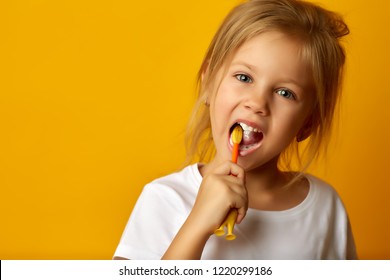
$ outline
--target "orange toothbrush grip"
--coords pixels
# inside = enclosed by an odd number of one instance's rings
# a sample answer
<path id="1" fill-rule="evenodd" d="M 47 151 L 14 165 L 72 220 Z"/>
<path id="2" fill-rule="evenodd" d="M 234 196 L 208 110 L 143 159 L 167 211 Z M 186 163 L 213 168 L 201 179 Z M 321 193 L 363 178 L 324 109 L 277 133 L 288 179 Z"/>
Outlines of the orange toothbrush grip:
<path id="1" fill-rule="evenodd" d="M 233 148 L 232 157 L 232 161 L 233 163 L 237 163 L 239 151 L 239 144 L 234 144 Z"/>

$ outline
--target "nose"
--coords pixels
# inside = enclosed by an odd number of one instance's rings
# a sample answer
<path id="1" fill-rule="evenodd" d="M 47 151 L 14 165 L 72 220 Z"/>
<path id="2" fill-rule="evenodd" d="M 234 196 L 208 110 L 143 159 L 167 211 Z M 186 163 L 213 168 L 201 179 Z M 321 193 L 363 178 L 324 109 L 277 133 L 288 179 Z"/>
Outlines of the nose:
<path id="1" fill-rule="evenodd" d="M 243 104 L 244 104 L 245 109 L 249 110 L 256 114 L 260 115 L 265 116 L 269 115 L 270 111 L 270 95 L 266 90 L 258 89 L 253 89 L 253 91 L 248 92 L 246 96 Z"/>

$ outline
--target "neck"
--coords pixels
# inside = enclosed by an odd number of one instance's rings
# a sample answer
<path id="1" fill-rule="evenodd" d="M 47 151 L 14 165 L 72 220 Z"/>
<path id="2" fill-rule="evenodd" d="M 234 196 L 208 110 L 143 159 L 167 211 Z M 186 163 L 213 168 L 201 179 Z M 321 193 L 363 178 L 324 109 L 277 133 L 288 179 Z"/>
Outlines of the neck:
<path id="1" fill-rule="evenodd" d="M 252 170 L 248 170 L 246 173 L 246 185 L 248 190 L 266 191 L 270 191 L 275 190 L 279 188 L 287 182 L 286 174 L 279 170 L 277 166 L 278 158 L 276 158 L 257 168 Z"/>

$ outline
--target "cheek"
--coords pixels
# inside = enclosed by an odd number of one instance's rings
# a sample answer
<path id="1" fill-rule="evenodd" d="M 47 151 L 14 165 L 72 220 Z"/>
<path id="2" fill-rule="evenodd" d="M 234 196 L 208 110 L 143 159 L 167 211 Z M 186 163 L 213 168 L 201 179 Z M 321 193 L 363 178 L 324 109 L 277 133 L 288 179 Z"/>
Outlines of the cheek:
<path id="1" fill-rule="evenodd" d="M 227 109 L 231 107 L 231 104 L 233 100 L 233 95 L 226 83 L 222 82 L 219 87 L 214 97 L 212 104 L 211 104 L 213 109 L 217 114 L 218 116 L 221 111 L 227 111 Z"/>
<path id="2" fill-rule="evenodd" d="M 228 111 L 233 108 L 235 103 L 237 100 L 236 92 L 232 86 L 225 82 L 221 84 L 216 94 L 214 102 L 216 110 L 227 111 Z"/>
<path id="3" fill-rule="evenodd" d="M 216 132 L 217 134 L 222 132 L 227 121 L 228 111 L 228 103 L 224 99 L 217 96 L 214 101 L 214 102 L 210 104 L 210 116 L 212 129 L 214 136 L 214 138 L 217 137 Z"/>
<path id="4" fill-rule="evenodd" d="M 277 133 L 285 134 L 286 138 L 291 139 L 295 138 L 295 137 L 302 127 L 306 118 L 306 113 L 303 112 L 301 108 L 296 108 L 292 110 L 284 110 L 283 112 L 279 112 L 279 114 L 274 114 L 278 116 L 276 117 L 275 115 L 275 120 L 273 123 L 275 127 L 275 130 L 279 132 Z"/>
<path id="5" fill-rule="evenodd" d="M 215 140 L 219 139 L 220 135 L 224 136 L 226 131 L 229 123 L 231 122 L 232 112 L 234 108 L 234 97 L 232 92 L 225 86 L 222 83 L 219 89 L 215 96 L 211 101 L 210 106 L 210 116 L 213 135 Z"/>

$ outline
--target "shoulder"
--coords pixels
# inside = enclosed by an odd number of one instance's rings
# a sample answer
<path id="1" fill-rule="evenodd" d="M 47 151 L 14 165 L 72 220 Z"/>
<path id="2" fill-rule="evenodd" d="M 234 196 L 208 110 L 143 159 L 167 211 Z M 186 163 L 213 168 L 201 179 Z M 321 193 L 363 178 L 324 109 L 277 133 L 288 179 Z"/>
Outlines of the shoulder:
<path id="1" fill-rule="evenodd" d="M 175 223 L 176 219 L 180 220 L 189 213 L 195 200 L 198 189 L 196 179 L 192 178 L 191 174 L 196 166 L 190 166 L 186 167 L 182 170 L 156 179 L 145 185 L 135 205 L 131 215 L 131 221 L 142 223 L 147 220 L 156 222 L 156 220 L 165 221 L 169 220 L 169 223 Z"/>
<path id="2" fill-rule="evenodd" d="M 312 196 L 312 200 L 317 207 L 317 208 L 324 209 L 328 208 L 330 210 L 343 213 L 345 212 L 345 208 L 343 204 L 342 200 L 335 188 L 327 182 L 313 175 L 309 174 L 305 174 L 305 176 L 309 182 L 310 186 L 310 191 Z"/>
<path id="3" fill-rule="evenodd" d="M 149 203 L 166 204 L 164 203 L 180 202 L 184 203 L 188 205 L 193 203 L 199 188 L 202 179 L 200 174 L 198 170 L 197 163 L 186 167 L 181 170 L 162 177 L 156 179 L 149 183 L 145 185 L 141 194 L 140 199 L 149 201 Z"/>
<path id="4" fill-rule="evenodd" d="M 170 189 L 173 190 L 180 191 L 184 189 L 198 189 L 202 179 L 198 169 L 197 164 L 193 164 L 186 167 L 181 170 L 172 173 L 156 179 L 146 185 L 145 185 L 144 189 L 155 189 L 166 190 Z"/>
<path id="5" fill-rule="evenodd" d="M 328 183 L 312 175 L 306 175 L 306 178 L 309 180 L 311 188 L 313 192 L 312 209 L 314 216 L 319 223 L 315 228 L 320 228 L 326 226 L 327 240 L 329 244 L 333 244 L 333 247 L 329 245 L 327 249 L 329 254 L 326 258 L 349 259 L 357 259 L 355 244 L 347 211 L 340 196 L 338 194 L 336 190 Z"/>
<path id="6" fill-rule="evenodd" d="M 198 169 L 198 164 L 194 164 L 192 165 L 187 166 L 180 170 L 156 179 L 152 181 L 149 185 L 157 184 L 166 185 L 171 185 L 184 184 L 189 182 L 193 184 L 195 184 L 201 181 L 201 176 Z"/>
<path id="7" fill-rule="evenodd" d="M 322 194 L 323 195 L 325 195 L 336 198 L 339 197 L 337 193 L 337 192 L 332 185 L 322 179 L 310 174 L 305 174 L 306 179 L 309 181 L 310 186 L 313 190 Z"/>
<path id="8" fill-rule="evenodd" d="M 190 212 L 197 193 L 199 177 L 197 179 L 197 165 L 190 165 L 179 171 L 156 179 L 145 185 L 134 207 L 117 249 L 115 255 L 131 259 L 159 259 L 164 253 Z"/>

